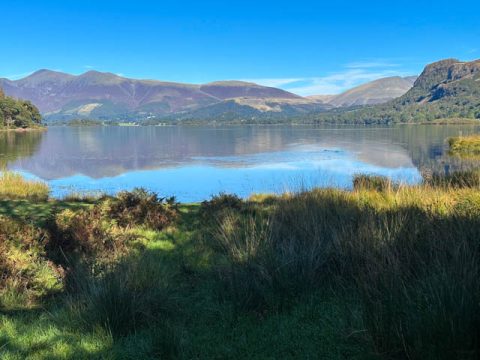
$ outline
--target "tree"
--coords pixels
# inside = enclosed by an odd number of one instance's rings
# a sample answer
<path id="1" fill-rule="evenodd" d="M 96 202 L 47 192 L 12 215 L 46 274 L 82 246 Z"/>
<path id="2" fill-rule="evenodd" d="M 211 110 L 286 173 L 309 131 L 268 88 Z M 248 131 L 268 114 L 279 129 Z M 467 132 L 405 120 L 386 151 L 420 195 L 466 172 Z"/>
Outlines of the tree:
<path id="1" fill-rule="evenodd" d="M 38 109 L 29 101 L 19 100 L 6 96 L 0 88 L 0 127 L 7 128 L 13 128 L 20 127 L 25 128 L 40 125 L 42 119 Z"/>

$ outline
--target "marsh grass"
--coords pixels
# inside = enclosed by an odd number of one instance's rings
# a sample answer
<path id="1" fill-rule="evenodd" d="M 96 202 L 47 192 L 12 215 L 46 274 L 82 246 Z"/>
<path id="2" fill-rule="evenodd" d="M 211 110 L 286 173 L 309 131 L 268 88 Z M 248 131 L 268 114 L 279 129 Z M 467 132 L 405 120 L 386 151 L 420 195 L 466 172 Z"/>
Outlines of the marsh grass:
<path id="1" fill-rule="evenodd" d="M 450 150 L 450 154 L 456 156 L 467 158 L 473 158 L 480 159 L 480 135 L 470 135 L 468 136 L 452 137 L 448 139 Z"/>
<path id="2" fill-rule="evenodd" d="M 1 171 L 0 176 L 0 198 L 7 199 L 28 199 L 38 201 L 47 201 L 49 194 L 49 189 L 47 184 L 39 181 L 33 181 L 24 179 L 21 174 L 9 171 Z"/>
<path id="3" fill-rule="evenodd" d="M 28 281 L 24 287 L 4 286 L 4 301 L 10 303 L 22 300 L 23 289 L 45 290 L 50 285 L 35 278 L 52 279 L 41 275 L 46 264 L 64 268 L 66 276 L 57 278 L 58 294 L 51 303 L 41 292 L 38 297 L 48 312 L 0 314 L 0 347 L 12 358 L 26 358 L 34 354 L 39 358 L 73 358 L 76 352 L 86 358 L 241 358 L 478 359 L 480 351 L 480 190 L 470 183 L 440 179 L 415 186 L 391 186 L 387 179 L 363 177 L 353 191 L 318 189 L 280 196 L 256 197 L 245 200 L 224 193 L 200 205 L 173 204 L 177 213 L 165 226 L 157 227 L 145 221 L 152 214 L 164 215 L 165 200 L 143 194 L 129 194 L 114 200 L 118 205 L 113 208 L 111 198 L 55 213 L 51 216 L 57 227 L 39 228 L 9 218 L 1 229 L 0 243 L 24 255 L 34 250 L 35 256 L 26 260 L 28 272 L 23 270 L 20 254 L 2 279 L 16 280 L 15 271 Z M 42 345 L 35 338 L 35 331 L 41 331 L 46 340 Z M 99 334 L 100 343 L 92 341 L 92 334 Z M 45 232 L 50 236 L 46 243 L 40 235 Z M 459 180 L 471 175 L 457 174 Z M 58 356 L 58 346 L 65 347 Z"/>
<path id="4" fill-rule="evenodd" d="M 378 179 L 367 179 L 352 192 L 327 189 L 304 192 L 286 199 L 278 199 L 273 211 L 267 219 L 252 214 L 243 219 L 230 215 L 224 217 L 220 226 L 221 231 L 212 239 L 228 261 L 220 277 L 237 305 L 237 310 L 265 314 L 284 311 L 296 300 L 315 291 L 341 286 L 358 293 L 365 325 L 379 353 L 396 357 L 418 359 L 446 359 L 477 358 L 480 353 L 480 287 L 477 280 L 480 275 L 480 200 L 478 190 L 469 188 L 424 185 L 413 187 L 377 187 Z"/>

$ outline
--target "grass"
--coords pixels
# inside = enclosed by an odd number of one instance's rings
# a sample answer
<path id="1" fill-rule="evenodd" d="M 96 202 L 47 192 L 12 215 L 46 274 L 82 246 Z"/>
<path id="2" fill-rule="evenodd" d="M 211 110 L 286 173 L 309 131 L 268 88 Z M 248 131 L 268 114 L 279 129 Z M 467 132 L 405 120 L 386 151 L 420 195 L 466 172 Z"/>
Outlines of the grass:
<path id="1" fill-rule="evenodd" d="M 467 136 L 453 137 L 448 140 L 450 148 L 450 154 L 456 156 L 467 158 L 473 158 L 480 159 L 480 135 L 471 135 Z"/>
<path id="2" fill-rule="evenodd" d="M 47 199 L 49 194 L 49 189 L 47 184 L 39 181 L 30 181 L 24 180 L 20 174 L 8 171 L 2 171 L 0 175 L 0 198 L 15 199 L 28 199 L 41 201 Z"/>
<path id="3" fill-rule="evenodd" d="M 3 243 L 31 255 L 21 261 L 30 271 L 22 272 L 26 291 L 11 295 L 12 284 L 0 286 L 0 359 L 225 359 L 304 359 L 477 359 L 480 353 L 480 287 L 477 280 L 480 275 L 480 186 L 459 181 L 453 185 L 450 181 L 429 182 L 416 186 L 393 186 L 383 178 L 359 176 L 353 191 L 322 189 L 281 196 L 259 195 L 243 200 L 231 195 L 221 194 L 201 204 L 175 204 L 145 193 L 123 194 L 117 198 L 79 199 L 71 202 L 48 200 L 0 200 L 0 217 L 14 225 L 0 227 Z M 12 264 L 19 264 L 20 251 Z M 28 300 L 19 298 L 22 294 L 31 296 Z"/>

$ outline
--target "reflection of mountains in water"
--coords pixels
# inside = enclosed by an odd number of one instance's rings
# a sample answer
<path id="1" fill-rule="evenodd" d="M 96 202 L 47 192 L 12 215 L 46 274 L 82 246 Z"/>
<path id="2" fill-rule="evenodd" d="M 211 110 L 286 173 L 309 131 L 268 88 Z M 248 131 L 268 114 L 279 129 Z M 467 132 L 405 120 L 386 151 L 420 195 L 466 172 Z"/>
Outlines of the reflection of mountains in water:
<path id="1" fill-rule="evenodd" d="M 94 178 L 115 176 L 130 171 L 209 163 L 215 166 L 242 167 L 249 163 L 276 161 L 281 162 L 289 161 L 286 154 L 295 153 L 298 160 L 305 156 L 319 156 L 317 152 L 330 151 L 329 156 L 335 157 L 335 150 L 349 153 L 361 161 L 386 168 L 413 167 L 441 170 L 448 163 L 455 167 L 460 160 L 450 159 L 446 153 L 446 139 L 451 136 L 471 133 L 480 129 L 472 126 L 429 126 L 414 125 L 382 128 L 362 127 L 318 127 L 258 126 L 217 128 L 213 127 L 90 127 L 84 128 L 62 127 L 52 127 L 45 133 L 29 133 L 19 134 L 9 140 L 0 140 L 4 161 L 8 162 L 10 167 L 26 171 L 45 179 L 56 179 L 81 174 Z"/>

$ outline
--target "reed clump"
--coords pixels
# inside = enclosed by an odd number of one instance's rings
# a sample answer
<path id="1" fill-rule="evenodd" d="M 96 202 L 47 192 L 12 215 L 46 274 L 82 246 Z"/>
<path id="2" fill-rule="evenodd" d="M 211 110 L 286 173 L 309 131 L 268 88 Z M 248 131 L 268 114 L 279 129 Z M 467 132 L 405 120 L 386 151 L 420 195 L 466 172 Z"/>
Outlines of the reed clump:
<path id="1" fill-rule="evenodd" d="M 24 179 L 22 175 L 11 171 L 1 171 L 0 176 L 0 199 L 27 199 L 37 201 L 44 201 L 48 199 L 49 193 L 48 185 L 40 181 L 33 181 Z"/>

